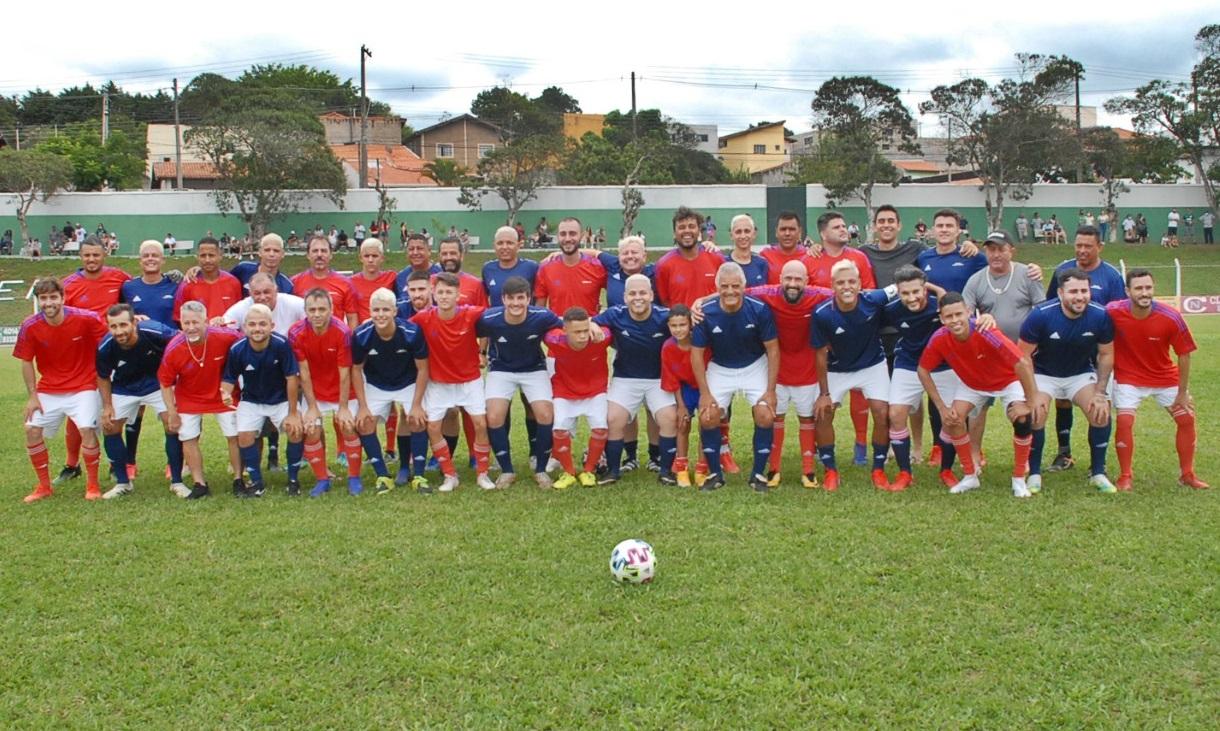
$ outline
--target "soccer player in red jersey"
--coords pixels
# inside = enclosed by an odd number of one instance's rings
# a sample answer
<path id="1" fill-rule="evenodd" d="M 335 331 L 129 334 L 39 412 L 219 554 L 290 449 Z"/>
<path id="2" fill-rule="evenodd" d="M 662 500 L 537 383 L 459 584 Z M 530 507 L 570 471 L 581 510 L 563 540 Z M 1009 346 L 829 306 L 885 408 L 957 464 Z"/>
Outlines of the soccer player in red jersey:
<path id="1" fill-rule="evenodd" d="M 310 268 L 295 275 L 291 279 L 295 293 L 302 295 L 316 288 L 321 288 L 329 294 L 331 302 L 331 315 L 345 322 L 348 328 L 354 328 L 358 322 L 355 303 L 357 297 L 350 280 L 331 269 L 332 254 L 328 239 L 323 236 L 312 236 L 309 241 L 307 252 Z"/>
<path id="2" fill-rule="evenodd" d="M 549 355 L 555 360 L 555 372 L 552 378 L 554 413 L 553 450 L 565 473 L 553 482 L 554 489 L 566 489 L 578 483 L 584 487 L 594 487 L 598 483 L 594 471 L 605 449 L 608 436 L 607 397 L 608 381 L 607 352 L 612 340 L 609 329 L 602 326 L 593 327 L 588 312 L 580 307 L 570 307 L 563 315 L 564 328 L 550 331 L 545 338 Z M 580 416 L 584 416 L 590 431 L 588 448 L 581 472 L 577 474 L 573 463 L 571 434 Z"/>
<path id="3" fill-rule="evenodd" d="M 1137 406 L 1145 398 L 1152 397 L 1171 414 L 1176 424 L 1176 445 L 1180 469 L 1179 484 L 1203 490 L 1210 486 L 1195 475 L 1196 421 L 1194 404 L 1188 389 L 1192 353 L 1197 349 L 1193 336 L 1181 315 L 1175 309 L 1154 300 L 1154 280 L 1148 269 L 1130 269 L 1125 276 L 1128 299 L 1109 303 L 1106 308 L 1114 324 L 1115 378 L 1113 401 L 1118 414 L 1115 446 L 1120 465 L 1120 475 L 1116 485 L 1119 490 L 1130 491 L 1133 487 L 1134 427 Z M 1170 356 L 1170 349 L 1177 355 L 1176 367 Z"/>
<path id="4" fill-rule="evenodd" d="M 242 335 L 237 330 L 208 327 L 206 306 L 201 302 L 191 301 L 180 304 L 179 315 L 182 331 L 166 347 L 158 376 L 167 413 L 167 429 L 178 434 L 194 484 L 186 499 L 202 499 L 211 493 L 205 477 L 199 442 L 204 414 L 214 414 L 222 433 L 227 440 L 235 490 L 244 492 L 241 457 L 238 449 L 236 412 L 222 402 L 220 387 L 229 349 Z"/>
<path id="5" fill-rule="evenodd" d="M 573 307 L 580 307 L 588 313 L 596 314 L 601 308 L 601 293 L 607 282 L 607 272 L 596 257 L 583 255 L 580 249 L 581 223 L 576 217 L 566 217 L 559 222 L 557 232 L 559 255 L 550 258 L 539 267 L 535 287 L 535 302 L 561 316 Z"/>
<path id="6" fill-rule="evenodd" d="M 468 305 L 484 308 L 490 306 L 486 291 L 480 278 L 466 272 L 462 271 L 463 255 L 459 238 L 448 237 L 440 241 L 438 256 L 442 271 L 450 273 L 458 277 L 459 283 L 458 305 Z"/>
<path id="7" fill-rule="evenodd" d="M 760 255 L 768 264 L 768 284 L 781 284 L 781 273 L 785 264 L 791 261 L 799 261 L 807 270 L 807 280 L 812 280 L 819 269 L 819 265 L 802 244 L 802 232 L 799 215 L 790 211 L 781 211 L 778 216 L 775 231 L 776 243 L 762 249 Z M 830 286 L 823 283 L 823 287 Z"/>
<path id="8" fill-rule="evenodd" d="M 691 364 L 691 337 L 692 321 L 690 309 L 684 305 L 678 304 L 669 309 L 668 324 L 672 337 L 665 342 L 662 348 L 662 368 L 661 389 L 674 395 L 678 414 L 677 421 L 677 445 L 672 469 L 678 486 L 691 487 L 692 483 L 689 471 L 689 438 L 692 421 L 698 411 L 699 391 Z M 700 455 L 695 471 L 694 486 L 701 486 L 707 478 L 708 470 L 706 460 Z"/>
<path id="9" fill-rule="evenodd" d="M 180 310 L 183 303 L 191 301 L 198 301 L 204 304 L 208 318 L 223 317 L 226 311 L 244 297 L 242 284 L 236 277 L 220 268 L 222 254 L 219 241 L 211 237 L 204 237 L 198 241 L 196 256 L 200 274 L 191 281 L 184 280 L 178 288 L 175 300 L 174 319 L 180 323 Z"/>
<path id="10" fill-rule="evenodd" d="M 50 277 L 37 280 L 32 291 L 38 302 L 39 312 L 23 321 L 12 355 L 22 361 L 22 376 L 29 396 L 24 411 L 27 453 L 38 478 L 38 486 L 24 499 L 28 504 L 51 496 L 52 490 L 49 472 L 49 456 L 44 438 L 47 431 L 52 437 L 65 417 L 78 425 L 87 477 L 85 499 L 94 500 L 103 497 L 98 482 L 99 449 L 96 432 L 100 403 L 97 390 L 96 348 L 107 332 L 106 326 L 92 312 L 64 306 L 64 288 L 57 279 Z"/>
<path id="11" fill-rule="evenodd" d="M 373 292 L 382 288 L 389 289 L 396 297 L 401 296 L 397 282 L 397 273 L 392 270 L 384 270 L 385 254 L 382 242 L 374 238 L 367 238 L 360 246 L 359 253 L 362 269 L 351 275 L 350 281 L 355 294 L 355 308 L 357 324 L 367 321 L 370 317 L 369 300 Z"/>
<path id="12" fill-rule="evenodd" d="M 981 332 L 971 320 L 962 296 L 956 292 L 948 292 L 939 300 L 939 314 L 943 327 L 932 335 L 919 361 L 917 374 L 935 407 L 940 411 L 945 432 L 943 439 L 955 445 L 963 466 L 964 476 L 949 492 L 959 494 L 980 486 L 969 444 L 967 418 L 973 408 L 995 397 L 1007 406 L 1007 416 L 1013 424 L 1014 463 L 1011 482 L 1014 497 L 1031 497 L 1025 480 L 1032 441 L 1032 413 L 1030 405 L 1035 403 L 1038 392 L 1031 359 L 997 329 Z M 943 398 L 930 372 L 946 361 L 961 381 L 950 405 Z"/>
<path id="13" fill-rule="evenodd" d="M 675 248 L 664 255 L 657 263 L 654 281 L 658 297 L 662 305 L 669 306 L 680 303 L 690 307 L 696 300 L 716 292 L 715 275 L 724 259 L 718 252 L 708 250 L 700 246 L 699 239 L 704 217 L 696 211 L 683 206 L 678 208 L 673 217 Z"/>
<path id="14" fill-rule="evenodd" d="M 436 275 L 433 285 L 434 306 L 415 314 L 411 319 L 424 333 L 429 353 L 429 379 L 424 399 L 427 416 L 427 429 L 433 452 L 445 477 L 439 491 L 451 492 L 459 483 L 450 448 L 444 437 L 442 423 L 449 409 L 462 408 L 471 416 L 474 432 L 473 454 L 476 460 L 477 485 L 484 489 L 495 489 L 495 484 L 487 475 L 490 451 L 486 423 L 486 406 L 480 362 L 480 345 L 476 332 L 476 325 L 485 308 L 458 304 L 459 279 L 449 271 Z"/>

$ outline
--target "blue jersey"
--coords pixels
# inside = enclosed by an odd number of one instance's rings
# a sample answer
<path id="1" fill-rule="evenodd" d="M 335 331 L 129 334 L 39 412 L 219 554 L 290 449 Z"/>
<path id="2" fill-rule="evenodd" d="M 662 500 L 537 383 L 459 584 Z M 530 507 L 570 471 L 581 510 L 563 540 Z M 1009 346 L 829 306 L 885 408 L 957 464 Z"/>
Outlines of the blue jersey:
<path id="1" fill-rule="evenodd" d="M 409 265 L 396 274 L 396 281 L 399 292 L 405 294 L 407 290 L 407 279 L 415 270 Z M 442 267 L 437 263 L 433 263 L 426 270 L 430 278 L 434 276 L 442 271 Z"/>
<path id="2" fill-rule="evenodd" d="M 711 348 L 712 352 L 711 362 L 726 368 L 741 368 L 752 364 L 765 354 L 765 342 L 777 339 L 777 331 L 771 311 L 762 301 L 749 297 L 744 297 L 740 309 L 732 313 L 725 312 L 722 308 L 719 296 L 703 304 L 703 320 L 692 329 L 692 346 Z"/>
<path id="3" fill-rule="evenodd" d="M 1101 261 L 1098 267 L 1088 273 L 1090 280 L 1091 302 L 1104 306 L 1110 302 L 1123 300 L 1127 298 L 1125 282 L 1121 272 L 1109 263 Z M 1058 265 L 1048 283 L 1047 300 L 1058 298 L 1059 277 L 1061 273 L 1069 269 L 1079 267 L 1074 259 L 1069 259 Z"/>
<path id="4" fill-rule="evenodd" d="M 988 266 L 986 256 L 978 255 L 968 258 L 960 255 L 960 248 L 946 254 L 940 254 L 934 247 L 925 250 L 917 256 L 916 265 L 924 271 L 928 281 L 950 292 L 962 292 L 969 278 L 976 272 Z"/>
<path id="5" fill-rule="evenodd" d="M 397 300 L 397 310 L 396 315 L 397 319 L 404 321 L 409 321 L 412 316 L 417 313 L 413 305 L 410 298 L 405 296 Z"/>
<path id="6" fill-rule="evenodd" d="M 746 287 L 764 286 L 768 284 L 769 278 L 769 264 L 767 260 L 756 254 L 751 253 L 751 258 L 749 263 L 743 264 L 734 260 L 730 254 L 721 254 L 725 262 L 734 262 L 739 264 L 744 272 L 746 280 Z"/>
<path id="7" fill-rule="evenodd" d="M 520 258 L 511 268 L 503 268 L 498 260 L 492 260 L 485 263 L 482 269 L 482 281 L 491 307 L 502 306 L 502 288 L 505 281 L 514 275 L 524 278 L 530 285 L 532 298 L 535 281 L 539 266 L 538 262 Z"/>
<path id="8" fill-rule="evenodd" d="M 888 298 L 884 290 L 867 290 L 860 292 L 855 309 L 846 312 L 840 311 L 834 298 L 824 303 L 815 310 L 811 330 L 811 344 L 814 349 L 829 346 L 828 370 L 835 372 L 852 372 L 864 369 L 884 361 L 885 355 L 879 335 Z"/>
<path id="9" fill-rule="evenodd" d="M 121 285 L 121 300 L 131 305 L 136 314 L 145 316 L 152 320 L 171 327 L 174 323 L 174 305 L 178 284 L 167 277 L 162 277 L 161 281 L 155 284 L 148 284 L 141 278 L 130 279 Z"/>
<path id="10" fill-rule="evenodd" d="M 544 337 L 551 329 L 564 327 L 562 319 L 546 308 L 529 305 L 524 322 L 516 324 L 507 323 L 504 307 L 494 307 L 483 312 L 476 325 L 477 336 L 488 338 L 488 370 L 519 373 L 546 370 L 546 362 L 542 347 Z"/>
<path id="11" fill-rule="evenodd" d="M 261 352 L 254 349 L 247 338 L 240 339 L 230 347 L 222 379 L 226 383 L 237 384 L 240 378 L 241 400 L 252 403 L 268 405 L 284 403 L 288 400 L 287 389 L 287 378 L 299 375 L 299 366 L 291 346 L 285 336 L 272 332 L 265 348 Z"/>
<path id="12" fill-rule="evenodd" d="M 1080 317 L 1072 318 L 1065 315 L 1059 300 L 1051 299 L 1034 307 L 1022 325 L 1019 340 L 1038 346 L 1033 358 L 1035 373 L 1053 377 L 1068 377 L 1095 372 L 1098 345 L 1110 343 L 1114 341 L 1114 326 L 1103 305 L 1091 302 Z"/>
<path id="13" fill-rule="evenodd" d="M 113 394 L 133 396 L 144 396 L 160 390 L 157 373 L 166 346 L 177 333 L 175 329 L 152 320 L 136 323 L 137 343 L 131 348 L 122 348 L 110 334 L 104 338 L 98 347 L 96 357 L 96 367 L 99 378 L 110 379 Z"/>
<path id="14" fill-rule="evenodd" d="M 249 296 L 248 282 L 258 271 L 259 264 L 255 261 L 241 261 L 235 265 L 231 272 L 241 283 L 244 295 Z M 290 278 L 281 272 L 277 272 L 275 279 L 278 292 L 286 294 L 295 294 L 293 284 Z"/>
<path id="15" fill-rule="evenodd" d="M 936 296 L 928 292 L 926 305 L 923 310 L 916 312 L 911 311 L 899 300 L 890 301 L 884 306 L 883 321 L 884 325 L 895 329 L 899 336 L 894 348 L 894 368 L 914 371 L 931 335 L 941 326 L 938 314 L 938 306 Z M 942 363 L 936 370 L 948 370 L 948 365 Z"/>
<path id="16" fill-rule="evenodd" d="M 618 257 L 607 252 L 600 252 L 597 258 L 607 272 L 606 293 L 607 309 L 620 305 L 624 305 L 625 282 L 630 275 L 624 272 Z M 653 282 L 654 299 L 656 295 L 655 283 L 654 279 L 656 268 L 654 263 L 646 263 L 640 272 Z"/>
<path id="17" fill-rule="evenodd" d="M 356 329 L 352 336 L 352 361 L 354 365 L 363 365 L 364 381 L 384 391 L 397 391 L 415 383 L 418 373 L 415 360 L 428 358 L 428 348 L 423 334 L 415 324 L 395 319 L 395 333 L 387 340 L 382 339 L 371 321 L 365 323 Z"/>
<path id="18" fill-rule="evenodd" d="M 649 316 L 641 321 L 634 320 L 625 304 L 606 309 L 592 319 L 597 324 L 607 327 L 612 332 L 615 355 L 613 363 L 613 373 L 616 378 L 661 379 L 661 354 L 664 343 L 670 336 L 668 325 L 669 310 L 653 304 Z"/>

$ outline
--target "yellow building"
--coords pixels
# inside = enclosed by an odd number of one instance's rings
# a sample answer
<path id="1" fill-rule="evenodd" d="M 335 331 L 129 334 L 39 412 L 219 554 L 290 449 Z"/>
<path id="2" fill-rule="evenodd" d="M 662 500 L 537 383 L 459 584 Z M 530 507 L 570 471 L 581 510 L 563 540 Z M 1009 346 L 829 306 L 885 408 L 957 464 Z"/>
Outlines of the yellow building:
<path id="1" fill-rule="evenodd" d="M 587 133 L 592 133 L 598 136 L 602 136 L 605 124 L 605 114 L 570 113 L 563 113 L 563 133 L 566 138 L 578 141 Z"/>
<path id="2" fill-rule="evenodd" d="M 719 145 L 718 156 L 729 170 L 736 172 L 743 169 L 751 174 L 782 165 L 790 161 L 784 131 L 785 120 L 765 124 L 719 137 Z"/>

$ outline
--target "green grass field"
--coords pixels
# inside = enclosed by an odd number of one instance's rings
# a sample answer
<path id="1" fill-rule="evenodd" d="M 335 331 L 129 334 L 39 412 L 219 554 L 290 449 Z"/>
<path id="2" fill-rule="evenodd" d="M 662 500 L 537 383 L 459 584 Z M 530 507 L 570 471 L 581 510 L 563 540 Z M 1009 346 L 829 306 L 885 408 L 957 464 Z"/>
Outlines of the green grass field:
<path id="1" fill-rule="evenodd" d="M 482 494 L 470 479 L 452 495 L 287 498 L 281 474 L 264 500 L 236 500 L 227 494 L 221 440 L 211 423 L 204 437 L 216 498 L 189 504 L 171 496 L 163 479 L 159 427 L 146 424 L 136 494 L 115 502 L 87 504 L 79 481 L 33 507 L 20 502 L 32 483 L 19 417 L 24 398 L 15 359 L 0 358 L 0 438 L 10 445 L 0 456 L 0 530 L 6 554 L 0 570 L 0 727 L 33 727 L 395 727 L 546 728 L 615 727 L 1214 728 L 1219 712 L 1220 490 L 1194 492 L 1177 486 L 1170 417 L 1147 403 L 1137 424 L 1137 485 L 1134 494 L 1099 496 L 1084 486 L 1085 469 L 1049 476 L 1041 497 L 1013 500 L 1008 491 L 1009 431 L 993 419 L 984 490 L 952 497 L 920 466 L 915 489 L 898 495 L 874 492 L 864 468 L 843 467 L 845 485 L 835 496 L 787 485 L 765 497 L 751 493 L 740 476 L 714 495 L 657 486 L 650 475 L 631 475 L 617 486 L 541 493 L 526 480 L 505 492 Z M 1192 375 L 1201 416 L 1199 474 L 1220 483 L 1216 459 L 1220 318 L 1192 318 L 1200 349 Z M 612 584 L 606 562 L 613 544 L 631 536 L 651 541 L 659 556 L 657 581 L 646 587 Z M 749 426 L 739 408 L 733 435 L 740 461 L 748 461 Z M 62 464 L 62 438 L 52 442 L 54 471 Z M 840 439 L 840 465 L 850 460 L 847 436 Z M 1078 416 L 1076 453 L 1085 453 Z M 791 427 L 787 464 L 796 459 Z"/>

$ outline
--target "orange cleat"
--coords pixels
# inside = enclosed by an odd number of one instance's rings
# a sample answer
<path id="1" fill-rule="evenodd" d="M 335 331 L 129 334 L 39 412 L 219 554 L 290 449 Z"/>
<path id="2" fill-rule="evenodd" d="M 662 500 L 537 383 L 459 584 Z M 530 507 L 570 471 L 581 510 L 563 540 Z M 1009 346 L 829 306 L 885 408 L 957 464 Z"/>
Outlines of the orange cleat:
<path id="1" fill-rule="evenodd" d="M 839 474 L 837 470 L 827 470 L 823 479 L 822 487 L 828 492 L 836 492 L 839 487 Z"/>
<path id="2" fill-rule="evenodd" d="M 723 471 L 730 474 L 737 474 L 741 471 L 734 459 L 731 452 L 727 451 L 721 451 L 720 458 L 721 466 Z"/>
<path id="3" fill-rule="evenodd" d="M 958 484 L 959 480 L 952 470 L 940 470 L 939 476 L 942 483 L 948 488 L 953 488 Z"/>
<path id="4" fill-rule="evenodd" d="M 32 503 L 51 497 L 53 494 L 53 489 L 39 485 L 28 495 L 23 499 L 26 504 Z"/>
<path id="5" fill-rule="evenodd" d="M 942 449 L 940 445 L 934 445 L 931 450 L 928 459 L 928 464 L 932 466 L 939 466 L 942 459 Z"/>
<path id="6" fill-rule="evenodd" d="M 884 470 L 882 469 L 873 469 L 871 475 L 872 483 L 876 489 L 887 491 L 891 491 L 891 486 Z"/>
<path id="7" fill-rule="evenodd" d="M 1179 481 L 1180 485 L 1189 487 L 1195 489 L 1208 489 L 1210 485 L 1196 477 L 1193 473 L 1188 473 L 1180 476 Z"/>
<path id="8" fill-rule="evenodd" d="M 1115 483 L 1118 491 L 1123 492 L 1131 492 L 1133 489 L 1133 476 L 1129 474 L 1125 475 L 1120 475 Z"/>
<path id="9" fill-rule="evenodd" d="M 87 485 L 84 497 L 86 500 L 93 501 L 102 499 L 103 495 L 99 486 L 95 484 Z"/>
<path id="10" fill-rule="evenodd" d="M 913 477 L 910 472 L 900 471 L 896 477 L 895 481 L 891 484 L 890 489 L 891 492 L 900 492 L 904 491 L 914 483 Z"/>

